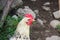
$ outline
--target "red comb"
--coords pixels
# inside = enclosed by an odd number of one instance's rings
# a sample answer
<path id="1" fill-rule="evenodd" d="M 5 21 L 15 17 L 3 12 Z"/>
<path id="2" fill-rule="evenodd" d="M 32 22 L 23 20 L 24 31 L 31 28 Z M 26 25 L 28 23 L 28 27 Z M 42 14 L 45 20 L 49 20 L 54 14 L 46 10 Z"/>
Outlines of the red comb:
<path id="1" fill-rule="evenodd" d="M 28 13 L 24 15 L 25 17 L 33 19 L 33 16 L 30 14 Z"/>

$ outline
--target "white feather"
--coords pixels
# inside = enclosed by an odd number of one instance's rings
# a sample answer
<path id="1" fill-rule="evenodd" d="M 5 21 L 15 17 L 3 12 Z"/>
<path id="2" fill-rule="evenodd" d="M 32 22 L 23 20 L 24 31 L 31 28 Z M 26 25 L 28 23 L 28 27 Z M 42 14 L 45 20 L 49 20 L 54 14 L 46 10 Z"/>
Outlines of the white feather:
<path id="1" fill-rule="evenodd" d="M 21 38 L 17 38 L 17 39 L 18 40 L 28 40 L 23 38 L 25 37 L 27 37 L 28 39 L 29 40 L 30 40 L 29 34 L 30 36 L 29 31 L 30 33 L 30 26 L 26 24 L 26 22 L 28 18 L 25 17 L 18 23 L 17 28 L 15 32 L 15 35 L 18 31 L 21 36 Z M 15 38 L 13 37 L 9 40 L 15 40 L 16 38 L 15 36 Z"/>

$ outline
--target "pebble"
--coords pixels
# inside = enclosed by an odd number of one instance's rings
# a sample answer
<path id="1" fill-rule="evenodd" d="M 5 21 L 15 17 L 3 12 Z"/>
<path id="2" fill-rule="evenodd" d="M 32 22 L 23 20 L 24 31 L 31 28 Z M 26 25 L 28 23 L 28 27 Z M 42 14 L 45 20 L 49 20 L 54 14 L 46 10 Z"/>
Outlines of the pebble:
<path id="1" fill-rule="evenodd" d="M 23 16 L 25 12 L 24 11 L 22 8 L 19 8 L 16 13 L 18 16 Z"/>
<path id="2" fill-rule="evenodd" d="M 43 20 L 43 23 L 47 23 L 47 20 Z"/>
<path id="3" fill-rule="evenodd" d="M 47 2 L 42 5 L 50 5 L 50 2 Z"/>
<path id="4" fill-rule="evenodd" d="M 38 17 L 37 21 L 42 25 L 45 25 L 43 24 L 44 22 L 40 19 Z"/>
<path id="5" fill-rule="evenodd" d="M 21 0 L 14 0 L 11 7 L 13 8 L 20 5 L 23 5 L 23 1 Z"/>
<path id="6" fill-rule="evenodd" d="M 39 40 L 41 40 L 41 38 L 36 39 Z"/>
<path id="7" fill-rule="evenodd" d="M 52 20 L 50 23 L 50 24 L 53 28 L 57 28 L 55 27 L 60 24 L 60 21 L 58 20 Z"/>
<path id="8" fill-rule="evenodd" d="M 32 0 L 30 1 L 34 1 L 34 2 L 38 0 Z"/>
<path id="9" fill-rule="evenodd" d="M 50 36 L 52 37 L 47 37 L 46 40 L 60 40 L 60 37 L 58 36 Z"/>
<path id="10" fill-rule="evenodd" d="M 32 15 L 34 19 L 35 17 L 36 19 L 36 15 L 33 10 L 28 7 L 30 6 L 24 6 L 24 9 L 20 8 L 18 9 L 16 14 L 18 14 L 20 16 L 24 16 L 24 14 L 28 13 Z"/>
<path id="11" fill-rule="evenodd" d="M 50 11 L 51 10 L 50 7 L 42 6 L 43 9 L 47 11 Z"/>
<path id="12" fill-rule="evenodd" d="M 60 10 L 53 12 L 53 14 L 56 19 L 60 18 Z"/>
<path id="13" fill-rule="evenodd" d="M 24 6 L 25 9 L 29 9 L 29 6 Z"/>
<path id="14" fill-rule="evenodd" d="M 25 13 L 23 9 L 21 8 L 20 7 L 17 11 L 17 13 Z"/>
<path id="15" fill-rule="evenodd" d="M 39 12 L 39 10 L 34 10 L 34 11 L 37 15 Z"/>
<path id="16" fill-rule="evenodd" d="M 45 30 L 45 32 L 51 32 L 49 30 Z"/>
<path id="17" fill-rule="evenodd" d="M 11 17 L 17 19 L 19 18 L 15 15 L 14 15 Z"/>

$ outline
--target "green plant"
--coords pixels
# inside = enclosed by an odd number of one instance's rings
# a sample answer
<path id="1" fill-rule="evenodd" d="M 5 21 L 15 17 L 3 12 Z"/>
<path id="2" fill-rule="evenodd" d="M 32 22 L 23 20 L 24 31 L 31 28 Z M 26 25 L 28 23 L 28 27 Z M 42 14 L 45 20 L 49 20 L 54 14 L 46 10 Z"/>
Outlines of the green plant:
<path id="1" fill-rule="evenodd" d="M 58 29 L 56 30 L 60 30 L 60 24 L 58 24 L 56 28 Z"/>
<path id="2" fill-rule="evenodd" d="M 14 33 L 16 29 L 18 23 L 21 21 L 22 17 L 18 17 L 17 21 L 16 19 L 11 17 L 12 16 L 7 16 L 4 27 L 2 28 L 0 28 L 0 40 L 8 40 L 8 38 L 12 36 Z"/>

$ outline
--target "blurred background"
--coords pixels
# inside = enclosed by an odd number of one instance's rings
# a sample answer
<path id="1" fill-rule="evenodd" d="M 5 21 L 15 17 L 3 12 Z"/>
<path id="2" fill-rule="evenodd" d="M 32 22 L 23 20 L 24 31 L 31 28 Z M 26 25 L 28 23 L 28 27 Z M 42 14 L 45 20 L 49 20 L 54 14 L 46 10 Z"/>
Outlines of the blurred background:
<path id="1" fill-rule="evenodd" d="M 57 13 L 59 11 L 59 0 L 0 0 L 0 40 L 8 40 L 13 35 L 18 23 L 19 23 L 19 21 L 21 21 L 22 18 L 23 18 L 24 10 L 21 10 L 24 9 L 25 7 L 28 8 L 29 7 L 35 13 L 35 16 L 34 17 L 35 17 L 36 21 L 31 25 L 31 27 L 30 27 L 30 38 L 31 38 L 31 40 L 47 40 L 47 37 L 50 37 L 54 35 L 56 36 L 60 36 L 60 25 L 58 27 L 55 28 L 54 27 L 52 27 L 52 25 L 50 25 L 50 23 L 52 20 L 59 20 L 60 21 L 60 14 L 55 14 L 58 15 L 59 17 L 56 17 L 54 13 Z M 16 17 L 12 17 L 15 15 L 18 17 L 18 19 Z M 34 15 L 34 14 L 31 14 Z M 54 25 L 54 22 L 53 25 Z M 21 9 L 20 8 L 21 8 Z M 20 10 L 19 9 L 20 9 Z M 56 22 L 55 23 L 56 23 Z M 52 39 L 51 39 L 52 40 Z"/>

